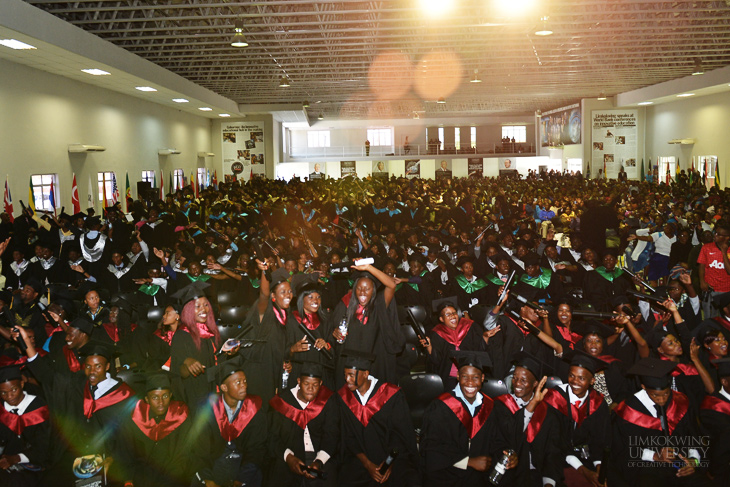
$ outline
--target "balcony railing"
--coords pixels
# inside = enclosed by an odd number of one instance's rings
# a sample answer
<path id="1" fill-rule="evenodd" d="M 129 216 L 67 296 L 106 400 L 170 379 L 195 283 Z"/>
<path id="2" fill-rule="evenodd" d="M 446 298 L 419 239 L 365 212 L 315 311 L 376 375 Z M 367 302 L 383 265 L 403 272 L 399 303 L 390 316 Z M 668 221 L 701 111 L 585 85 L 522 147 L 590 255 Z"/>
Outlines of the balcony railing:
<path id="1" fill-rule="evenodd" d="M 287 160 L 296 159 L 331 158 L 372 158 L 387 157 L 418 158 L 431 156 L 452 155 L 462 155 L 466 156 L 480 154 L 508 155 L 522 154 L 526 156 L 535 155 L 535 147 L 532 145 L 516 143 L 502 143 L 485 146 L 470 147 L 457 149 L 453 147 L 446 146 L 442 149 L 438 144 L 428 144 L 393 147 L 394 146 L 372 146 L 368 149 L 364 146 L 337 146 L 313 148 L 305 147 L 293 147 L 290 154 L 287 154 Z"/>

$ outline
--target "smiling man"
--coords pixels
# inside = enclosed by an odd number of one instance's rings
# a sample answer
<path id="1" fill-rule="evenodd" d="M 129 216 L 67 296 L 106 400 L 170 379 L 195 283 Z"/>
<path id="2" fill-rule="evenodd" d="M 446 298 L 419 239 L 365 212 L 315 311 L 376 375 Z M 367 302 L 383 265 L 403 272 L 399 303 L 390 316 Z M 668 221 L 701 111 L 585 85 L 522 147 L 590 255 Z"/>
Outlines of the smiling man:
<path id="1" fill-rule="evenodd" d="M 508 448 L 516 449 L 516 445 L 503 432 L 492 413 L 494 402 L 481 392 L 484 376 L 484 369 L 490 365 L 488 354 L 483 352 L 455 352 L 451 355 L 458 370 L 458 385 L 451 391 L 441 395 L 429 405 L 424 415 L 423 427 L 420 451 L 425 465 L 424 486 L 461 486 L 465 487 L 486 485 L 488 474 L 492 466 Z M 511 453 L 506 469 L 517 467 L 517 454 Z"/>

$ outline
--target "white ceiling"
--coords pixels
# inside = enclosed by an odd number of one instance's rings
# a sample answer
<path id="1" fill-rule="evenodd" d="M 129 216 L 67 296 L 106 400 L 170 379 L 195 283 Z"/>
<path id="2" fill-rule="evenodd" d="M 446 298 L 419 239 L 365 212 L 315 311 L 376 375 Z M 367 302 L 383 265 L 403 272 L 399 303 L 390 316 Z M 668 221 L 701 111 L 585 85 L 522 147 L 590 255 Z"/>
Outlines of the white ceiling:
<path id="1" fill-rule="evenodd" d="M 471 116 L 518 115 L 558 107 L 604 93 L 611 96 L 690 75 L 697 58 L 707 72 L 730 64 L 730 1 L 570 0 L 532 1 L 532 7 L 519 14 L 518 5 L 529 0 L 500 1 L 511 9 L 503 14 L 494 0 L 453 0 L 451 8 L 435 17 L 426 16 L 419 0 L 353 1 L 262 0 L 245 2 L 214 0 L 100 0 L 91 1 L 25 0 L 26 2 L 215 93 L 250 108 L 243 113 L 266 111 L 271 104 L 291 107 L 278 110 L 281 120 L 302 121 L 302 114 L 291 109 L 309 100 L 309 119 L 321 113 L 329 119 L 384 119 Z M 249 48 L 230 47 L 235 19 L 243 19 Z M 554 35 L 542 37 L 533 34 L 545 14 Z M 289 76 L 291 87 L 279 88 L 281 75 Z M 483 83 L 469 83 L 476 70 Z M 435 5 L 449 4 L 448 0 L 439 0 Z M 442 96 L 448 103 L 434 103 Z"/>

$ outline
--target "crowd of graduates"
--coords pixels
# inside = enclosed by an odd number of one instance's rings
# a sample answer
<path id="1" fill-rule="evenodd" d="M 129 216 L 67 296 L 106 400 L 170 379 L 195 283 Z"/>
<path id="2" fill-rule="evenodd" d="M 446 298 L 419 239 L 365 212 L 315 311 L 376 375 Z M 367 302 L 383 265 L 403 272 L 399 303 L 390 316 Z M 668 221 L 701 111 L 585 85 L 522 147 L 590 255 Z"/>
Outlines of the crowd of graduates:
<path id="1" fill-rule="evenodd" d="M 99 478 L 111 486 L 366 486 L 531 485 L 535 486 L 726 485 L 730 474 L 730 359 L 726 358 L 730 329 L 729 194 L 696 178 L 680 178 L 670 185 L 622 180 L 588 180 L 579 175 L 531 172 L 526 179 L 479 178 L 426 180 L 405 178 L 228 182 L 194 193 L 187 187 L 156 201 L 129 200 L 101 212 L 0 214 L 0 486 L 81 485 Z"/>

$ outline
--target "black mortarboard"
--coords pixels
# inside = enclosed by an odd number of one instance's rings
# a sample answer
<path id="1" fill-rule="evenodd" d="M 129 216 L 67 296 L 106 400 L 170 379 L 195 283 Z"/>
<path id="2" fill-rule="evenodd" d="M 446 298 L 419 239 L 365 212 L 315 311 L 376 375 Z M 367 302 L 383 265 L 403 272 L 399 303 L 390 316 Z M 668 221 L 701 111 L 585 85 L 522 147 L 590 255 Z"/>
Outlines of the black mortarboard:
<path id="1" fill-rule="evenodd" d="M 619 254 L 619 249 L 617 248 L 606 248 L 603 252 L 602 256 L 611 255 L 614 257 L 618 258 Z"/>
<path id="2" fill-rule="evenodd" d="M 655 390 L 662 390 L 671 387 L 671 378 L 670 373 L 676 366 L 675 362 L 650 357 L 642 359 L 637 362 L 628 370 L 627 374 L 638 376 L 642 384 L 647 388 Z"/>
<path id="3" fill-rule="evenodd" d="M 164 389 L 171 390 L 171 382 L 168 373 L 164 372 L 156 372 L 147 376 L 145 384 L 145 393 L 153 390 Z"/>
<path id="4" fill-rule="evenodd" d="M 87 217 L 86 213 L 82 212 L 80 212 L 73 214 L 71 217 L 72 221 L 74 221 L 80 218 L 84 219 Z"/>
<path id="5" fill-rule="evenodd" d="M 341 355 L 343 358 L 344 369 L 369 370 L 371 369 L 372 365 L 376 358 L 374 354 L 355 350 L 348 349 L 350 350 L 344 350 Z"/>
<path id="6" fill-rule="evenodd" d="M 70 322 L 69 326 L 76 328 L 90 336 L 93 332 L 94 324 L 89 320 L 86 317 L 80 316 Z"/>
<path id="7" fill-rule="evenodd" d="M 322 379 L 323 375 L 323 368 L 320 364 L 313 362 L 306 361 L 302 363 L 300 370 L 300 377 L 312 377 Z"/>
<path id="8" fill-rule="evenodd" d="M 487 352 L 463 351 L 452 351 L 450 355 L 452 361 L 460 371 L 461 367 L 470 366 L 474 367 L 484 372 L 493 365 Z"/>
<path id="9" fill-rule="evenodd" d="M 579 350 L 566 350 L 564 357 L 564 360 L 569 363 L 570 366 L 577 366 L 586 369 L 594 375 L 598 371 L 607 367 L 608 363 L 598 358 Z"/>
<path id="10" fill-rule="evenodd" d="M 85 226 L 89 229 L 91 229 L 96 226 L 100 226 L 101 225 L 101 221 L 100 217 L 96 216 L 88 217 L 85 221 Z"/>
<path id="11" fill-rule="evenodd" d="M 505 252 L 498 252 L 489 259 L 495 264 L 497 264 L 501 261 L 505 260 L 512 264 L 512 259 L 510 255 Z"/>
<path id="12" fill-rule="evenodd" d="M 367 278 L 371 280 L 374 284 L 376 290 L 380 288 L 382 284 L 379 279 L 377 279 L 374 275 L 369 272 L 365 271 L 356 271 L 350 275 L 350 279 L 352 279 L 353 283 L 353 288 L 359 279 L 363 278 Z"/>
<path id="13" fill-rule="evenodd" d="M 539 380 L 544 376 L 550 375 L 553 369 L 548 365 L 529 353 L 524 351 L 519 351 L 513 355 L 512 364 L 516 366 L 524 368 L 528 370 L 534 375 L 537 380 Z"/>
<path id="14" fill-rule="evenodd" d="M 715 331 L 722 331 L 721 325 L 717 321 L 711 320 L 700 324 L 696 328 L 692 330 L 692 335 L 697 339 L 697 343 L 702 344 L 709 333 Z"/>
<path id="15" fill-rule="evenodd" d="M 34 276 L 30 276 L 26 281 L 24 285 L 27 286 L 31 287 L 32 289 L 38 293 L 42 293 L 44 287 L 39 279 Z"/>
<path id="16" fill-rule="evenodd" d="M 614 308 L 621 305 L 627 304 L 631 304 L 631 300 L 625 295 L 615 295 L 611 300 L 611 304 Z"/>
<path id="17" fill-rule="evenodd" d="M 594 334 L 600 337 L 605 341 L 609 337 L 615 333 L 614 329 L 595 320 L 587 320 L 583 321 L 574 321 L 570 330 L 584 337 L 589 335 Z"/>
<path id="18" fill-rule="evenodd" d="M 309 294 L 313 292 L 321 292 L 321 290 L 317 280 L 318 274 L 314 273 L 312 274 L 297 274 L 291 277 L 291 285 L 294 292 L 297 296 L 304 294 Z"/>
<path id="19" fill-rule="evenodd" d="M 726 357 L 719 359 L 713 360 L 712 363 L 717 367 L 718 371 L 718 376 L 721 378 L 730 377 L 730 358 Z"/>
<path id="20" fill-rule="evenodd" d="M 456 262 L 456 266 L 461 269 L 465 263 L 469 262 L 470 263 L 474 264 L 474 257 L 470 255 L 465 255 L 460 257 L 459 257 Z"/>
<path id="21" fill-rule="evenodd" d="M 410 263 L 415 261 L 419 262 L 424 267 L 427 261 L 427 260 L 422 254 L 417 252 L 413 252 L 410 256 L 409 254 L 407 261 Z"/>
<path id="22" fill-rule="evenodd" d="M 0 383 L 17 380 L 22 380 L 22 376 L 21 372 L 20 367 L 15 365 L 0 368 Z"/>
<path id="23" fill-rule="evenodd" d="M 725 293 L 719 294 L 712 298 L 712 302 L 715 307 L 719 309 L 722 309 L 730 305 L 730 291 Z"/>
<path id="24" fill-rule="evenodd" d="M 211 285 L 201 281 L 195 281 L 182 288 L 173 294 L 172 297 L 179 300 L 184 305 L 191 301 L 201 297 L 206 297 L 205 290 Z"/>
<path id="25" fill-rule="evenodd" d="M 443 298 L 432 301 L 432 309 L 434 313 L 440 313 L 443 308 L 447 306 L 450 306 L 457 310 L 459 309 L 458 302 L 458 298 L 455 296 L 451 296 L 449 297 Z"/>
<path id="26" fill-rule="evenodd" d="M 522 260 L 526 267 L 533 265 L 539 265 L 541 260 L 537 253 L 532 252 L 528 252 L 522 259 Z"/>
<path id="27" fill-rule="evenodd" d="M 92 340 L 82 347 L 79 351 L 80 355 L 85 358 L 92 356 L 100 356 L 105 358 L 108 362 L 112 359 L 113 352 L 112 348 L 106 344 L 101 342 Z"/>
<path id="28" fill-rule="evenodd" d="M 237 372 L 245 372 L 244 363 L 243 359 L 239 356 L 238 356 L 228 360 L 217 366 L 216 372 L 215 376 L 218 384 L 222 384 L 229 377 Z"/>
<path id="29" fill-rule="evenodd" d="M 549 247 L 553 247 L 557 248 L 557 246 L 558 242 L 555 240 L 548 240 L 550 241 L 545 241 L 545 248 Z"/>
<path id="30" fill-rule="evenodd" d="M 655 326 L 646 334 L 645 339 L 648 344 L 650 348 L 655 350 L 659 348 L 666 337 L 670 334 L 668 331 L 664 330 L 662 326 Z"/>
<path id="31" fill-rule="evenodd" d="M 283 282 L 288 281 L 291 276 L 287 270 L 282 267 L 272 272 L 271 277 L 270 289 L 273 291 L 276 287 Z"/>

